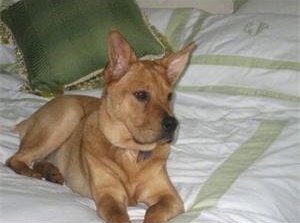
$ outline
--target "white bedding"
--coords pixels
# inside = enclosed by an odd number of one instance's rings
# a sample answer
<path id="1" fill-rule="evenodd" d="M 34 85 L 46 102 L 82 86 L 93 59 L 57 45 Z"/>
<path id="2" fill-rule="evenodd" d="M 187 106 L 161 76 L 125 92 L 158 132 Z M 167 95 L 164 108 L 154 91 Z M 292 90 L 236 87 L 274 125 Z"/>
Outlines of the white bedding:
<path id="1" fill-rule="evenodd" d="M 175 101 L 175 111 L 180 123 L 178 138 L 172 150 L 168 163 L 169 174 L 184 202 L 186 212 L 171 221 L 178 223 L 194 222 L 217 223 L 300 223 L 300 103 L 299 83 L 300 67 L 299 54 L 285 54 L 296 49 L 300 44 L 299 32 L 289 32 L 285 29 L 297 29 L 297 24 L 290 22 L 290 28 L 284 27 L 277 29 L 285 31 L 284 35 L 278 35 L 278 41 L 294 41 L 294 49 L 287 43 L 281 47 L 275 47 L 273 52 L 249 53 L 252 49 L 246 39 L 242 42 L 234 42 L 238 35 L 224 45 L 219 43 L 218 37 L 211 40 L 204 38 L 209 31 L 214 38 L 211 28 L 235 23 L 239 21 L 251 21 L 251 18 L 262 18 L 252 12 L 250 14 L 220 16 L 209 17 L 203 24 L 196 38 L 198 45 L 219 46 L 218 51 L 214 51 L 215 47 L 199 50 L 202 57 L 209 55 L 222 56 L 221 63 L 215 64 L 210 60 L 208 65 L 201 61 L 193 61 L 178 86 Z M 10 45 L 0 45 L 0 222 L 103 222 L 96 214 L 94 202 L 75 194 L 67 187 L 18 175 L 4 165 L 6 159 L 14 153 L 18 147 L 19 139 L 17 135 L 9 131 L 11 126 L 25 118 L 47 101 L 47 99 L 18 91 L 23 82 L 16 76 L 14 67 L 15 57 Z M 163 31 L 163 23 L 167 27 L 174 11 L 169 10 L 169 14 L 163 13 L 158 9 L 146 10 L 152 23 Z M 142 222 L 146 207 L 142 204 L 137 207 L 130 207 L 129 211 L 132 222 Z M 271 28 L 284 21 L 300 21 L 297 15 L 286 16 L 286 15 L 267 14 L 277 18 L 269 23 Z M 224 56 L 228 56 L 228 44 L 232 45 L 231 56 L 240 57 L 239 61 L 251 60 L 252 66 L 232 64 L 232 61 L 224 60 Z M 261 59 L 271 61 L 283 61 L 293 62 L 289 68 L 285 62 L 283 67 L 278 67 L 271 63 L 267 66 L 255 62 Z M 100 96 L 100 90 L 85 92 L 71 92 Z M 270 34 L 266 33 L 263 38 L 269 38 L 276 30 Z M 254 42 L 262 36 L 247 39 Z M 200 12 L 192 11 L 193 15 L 199 16 Z M 224 33 L 230 39 L 231 33 Z M 162 16 L 160 22 L 156 15 Z M 269 57 L 272 53 L 278 57 Z M 272 44 L 269 40 L 264 44 Z M 217 28 L 214 32 L 219 33 Z"/>

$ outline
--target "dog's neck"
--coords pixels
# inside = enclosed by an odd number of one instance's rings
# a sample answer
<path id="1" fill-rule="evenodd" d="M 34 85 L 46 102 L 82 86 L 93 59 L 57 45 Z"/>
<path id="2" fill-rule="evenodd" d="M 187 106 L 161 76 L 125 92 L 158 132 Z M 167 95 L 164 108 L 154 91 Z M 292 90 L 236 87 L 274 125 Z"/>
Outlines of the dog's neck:
<path id="1" fill-rule="evenodd" d="M 116 147 L 124 149 L 128 149 L 138 151 L 150 151 L 157 147 L 157 143 L 146 144 L 142 144 L 138 143 L 135 141 L 125 125 L 120 121 L 108 113 L 106 109 L 105 100 L 102 100 L 101 104 L 102 108 L 103 109 L 99 109 L 99 124 L 101 132 L 103 133 L 105 137 L 110 143 Z"/>

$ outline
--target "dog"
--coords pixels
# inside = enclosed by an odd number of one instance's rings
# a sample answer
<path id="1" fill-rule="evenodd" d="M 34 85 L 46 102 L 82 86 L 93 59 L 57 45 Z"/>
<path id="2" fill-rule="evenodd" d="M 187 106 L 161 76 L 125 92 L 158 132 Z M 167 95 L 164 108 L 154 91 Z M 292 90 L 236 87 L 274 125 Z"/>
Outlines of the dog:
<path id="1" fill-rule="evenodd" d="M 62 95 L 51 100 L 26 119 L 15 126 L 15 131 L 20 134 L 21 142 L 18 150 L 12 157 L 7 160 L 6 165 L 19 174 L 37 178 L 44 178 L 49 181 L 61 184 L 65 183 L 74 191 L 95 201 L 98 215 L 106 222 L 122 223 L 130 222 L 126 207 L 141 203 L 145 203 L 148 207 L 144 219 L 144 223 L 154 223 L 165 222 L 184 211 L 183 202 L 169 179 L 166 169 L 166 162 L 170 148 L 170 144 L 174 138 L 178 123 L 173 113 L 172 106 L 172 88 L 185 68 L 191 52 L 195 45 L 192 43 L 176 53 L 171 53 L 159 59 L 153 60 L 139 60 L 129 44 L 119 31 L 113 30 L 109 32 L 108 43 L 108 63 L 102 74 L 105 86 L 101 98 L 79 95 Z"/>

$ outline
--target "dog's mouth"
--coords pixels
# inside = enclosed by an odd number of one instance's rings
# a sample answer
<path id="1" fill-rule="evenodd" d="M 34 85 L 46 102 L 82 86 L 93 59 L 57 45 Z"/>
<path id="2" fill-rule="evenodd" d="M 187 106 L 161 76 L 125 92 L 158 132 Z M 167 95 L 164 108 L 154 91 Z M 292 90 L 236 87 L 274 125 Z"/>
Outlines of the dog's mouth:
<path id="1" fill-rule="evenodd" d="M 162 137 L 157 141 L 160 143 L 165 143 L 169 144 L 173 142 L 174 138 L 174 134 L 170 134 L 166 135 Z"/>
<path id="2" fill-rule="evenodd" d="M 173 142 L 174 138 L 174 134 L 169 134 L 167 135 L 163 135 L 159 137 L 156 138 L 156 139 L 148 141 L 144 141 L 144 142 L 135 138 L 134 136 L 133 138 L 134 142 L 141 145 L 149 144 L 158 143 L 165 143 L 169 144 Z"/>
<path id="3" fill-rule="evenodd" d="M 135 142 L 136 143 L 142 146 L 153 144 L 168 144 L 172 143 L 174 139 L 176 134 L 176 130 L 178 125 L 178 121 L 172 116 L 167 115 L 161 120 L 160 125 L 158 129 L 154 128 L 143 129 L 141 130 L 137 128 L 134 128 L 128 129 L 131 134 L 132 138 Z"/>

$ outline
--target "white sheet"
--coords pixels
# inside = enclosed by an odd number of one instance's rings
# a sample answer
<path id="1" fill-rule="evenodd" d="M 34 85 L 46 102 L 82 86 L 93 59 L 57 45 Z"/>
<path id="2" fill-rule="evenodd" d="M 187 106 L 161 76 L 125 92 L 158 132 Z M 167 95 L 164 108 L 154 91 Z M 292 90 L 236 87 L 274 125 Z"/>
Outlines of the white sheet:
<path id="1" fill-rule="evenodd" d="M 168 163 L 169 174 L 184 202 L 186 212 L 171 221 L 177 223 L 201 222 L 224 223 L 293 223 L 300 222 L 300 138 L 299 57 L 294 53 L 285 58 L 281 58 L 292 49 L 290 44 L 286 42 L 285 47 L 259 54 L 253 50 L 250 58 L 241 58 L 242 63 L 259 56 L 264 59 L 274 59 L 265 56 L 278 52 L 276 59 L 281 61 L 285 68 L 273 67 L 274 63 L 261 63 L 254 60 L 256 67 L 235 65 L 225 60 L 218 64 L 193 63 L 186 72 L 186 76 L 179 84 L 175 99 L 175 111 L 180 123 L 178 138 L 172 149 Z M 12 45 L 0 45 L 0 222 L 28 222 L 32 223 L 47 222 L 103 222 L 96 214 L 93 200 L 76 195 L 67 187 L 18 175 L 4 165 L 6 159 L 18 149 L 19 137 L 10 131 L 10 127 L 28 116 L 47 101 L 47 99 L 18 91 L 23 82 L 16 75 L 14 51 Z M 231 19 L 229 15 L 222 21 L 215 20 L 225 18 L 219 15 L 209 19 L 203 30 L 193 26 L 192 19 L 181 27 L 193 28 L 193 32 L 199 31 L 198 40 L 211 29 L 210 22 L 215 25 L 226 25 L 230 20 L 238 24 L 238 19 L 259 18 L 251 10 L 251 15 L 235 15 Z M 164 32 L 163 27 L 171 27 L 168 31 L 177 30 L 170 23 L 170 18 L 178 18 L 169 10 L 148 10 L 151 21 Z M 142 222 L 146 207 L 142 204 L 128 209 L 133 222 Z M 233 52 L 242 57 L 237 49 L 250 50 L 254 48 L 246 49 L 243 41 L 231 43 L 232 50 L 223 44 L 219 52 Z M 191 13 L 191 17 L 201 25 L 201 20 L 207 15 L 195 10 L 188 10 L 180 14 Z M 275 20 L 269 20 L 272 30 L 276 24 L 288 23 L 288 16 L 284 15 L 284 21 L 272 14 Z M 281 41 L 289 41 L 291 32 L 280 33 Z M 212 39 L 206 39 L 207 45 L 219 44 L 217 37 Z M 96 90 L 80 94 L 100 95 L 100 91 Z M 292 66 L 285 63 L 286 58 L 292 61 Z M 294 40 L 299 40 L 299 33 L 294 34 Z M 215 34 L 211 33 L 213 36 L 218 34 L 218 29 L 214 29 Z M 284 26 L 282 30 L 291 29 Z M 298 24 L 289 23 L 294 27 Z M 242 9 L 247 12 L 247 6 Z M 291 16 L 295 21 L 299 19 Z M 264 43 L 271 44 L 271 40 Z M 267 50 L 271 46 L 265 46 Z"/>
<path id="2" fill-rule="evenodd" d="M 175 111 L 180 121 L 180 129 L 177 142 L 173 145 L 173 149 L 168 164 L 168 168 L 171 178 L 184 201 L 187 213 L 181 216 L 186 221 L 203 222 L 296 222 L 300 219 L 299 204 L 300 200 L 299 191 L 300 176 L 299 147 L 299 104 L 295 102 L 258 97 L 240 96 L 228 96 L 228 95 L 179 91 L 176 95 Z M 0 187 L 1 207 L 0 222 L 101 222 L 96 215 L 93 201 L 75 194 L 66 187 L 17 175 L 3 165 L 5 160 L 16 151 L 19 141 L 18 136 L 9 132 L 9 127 L 29 115 L 46 101 L 44 98 L 18 92 L 16 87 L 20 84 L 19 80 L 1 73 L 0 78 L 1 85 L 0 92 L 0 121 L 1 125 L 0 144 L 0 167 L 1 183 Z M 238 170 L 238 178 L 233 180 L 232 185 L 227 182 L 232 173 L 218 175 L 218 168 L 226 168 L 226 159 L 232 167 L 228 170 L 235 171 L 240 164 L 236 161 L 230 161 L 230 157 L 234 157 L 250 141 L 255 142 L 255 136 L 263 123 L 267 126 L 260 132 L 271 145 L 263 145 L 262 153 L 257 160 L 251 161 L 244 171 Z M 145 209 L 144 205 L 128 209 L 134 222 L 141 222 Z M 202 191 L 206 184 L 210 185 L 210 181 L 219 182 L 227 186 L 214 189 L 212 194 Z M 101 94 L 97 91 L 84 93 L 95 95 Z M 201 206 L 201 213 L 195 206 Z M 257 146 L 261 147 L 261 142 L 256 142 Z M 180 218 L 174 222 L 184 222 Z M 240 156 L 247 161 L 242 152 Z M 203 193 L 207 193 L 207 197 L 202 197 Z"/>

